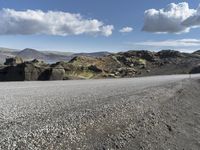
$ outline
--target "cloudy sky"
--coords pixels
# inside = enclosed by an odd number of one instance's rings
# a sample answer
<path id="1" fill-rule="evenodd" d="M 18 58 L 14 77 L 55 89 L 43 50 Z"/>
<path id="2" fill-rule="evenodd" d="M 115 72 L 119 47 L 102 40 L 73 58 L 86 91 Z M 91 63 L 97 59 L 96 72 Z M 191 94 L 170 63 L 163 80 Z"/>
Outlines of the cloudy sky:
<path id="1" fill-rule="evenodd" d="M 113 52 L 134 49 L 146 49 L 150 50 L 173 49 L 184 51 L 191 51 L 200 49 L 200 8 L 198 0 L 183 1 L 175 0 L 139 0 L 141 1 L 128 0 L 59 0 L 0 0 L 0 47 L 4 47 L 22 49 L 27 47 L 42 50 L 47 50 L 81 52 L 108 51 Z"/>

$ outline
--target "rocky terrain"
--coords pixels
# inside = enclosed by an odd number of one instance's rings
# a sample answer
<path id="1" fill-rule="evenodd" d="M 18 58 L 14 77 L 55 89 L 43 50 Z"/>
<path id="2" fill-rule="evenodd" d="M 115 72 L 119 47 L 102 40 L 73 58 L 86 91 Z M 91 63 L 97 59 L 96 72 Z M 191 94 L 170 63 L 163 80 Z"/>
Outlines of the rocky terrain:
<path id="1" fill-rule="evenodd" d="M 35 59 L 30 61 L 23 61 L 22 56 L 24 59 L 27 50 L 22 51 L 24 52 L 19 53 L 19 56 L 7 58 L 5 64 L 0 66 L 0 81 L 21 81 L 28 80 L 26 81 L 37 80 L 58 80 L 81 79 L 113 78 L 134 77 L 142 76 L 159 75 L 182 74 L 195 73 L 199 73 L 200 57 L 199 50 L 191 54 L 187 53 L 182 53 L 177 51 L 169 50 L 165 50 L 157 52 L 145 51 L 131 51 L 115 53 L 115 54 L 104 55 L 97 57 L 84 55 L 82 56 L 77 55 L 68 61 L 61 61 L 52 64 L 48 64 L 40 60 L 44 56 L 39 54 L 32 50 L 32 55 L 39 59 Z"/>

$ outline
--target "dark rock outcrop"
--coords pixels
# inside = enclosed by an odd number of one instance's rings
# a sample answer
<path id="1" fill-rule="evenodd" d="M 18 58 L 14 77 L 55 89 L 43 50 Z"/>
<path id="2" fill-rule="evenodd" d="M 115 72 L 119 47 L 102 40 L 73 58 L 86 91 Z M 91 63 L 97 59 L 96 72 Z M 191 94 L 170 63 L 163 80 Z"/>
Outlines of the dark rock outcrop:
<path id="1" fill-rule="evenodd" d="M 48 79 L 44 77 L 45 78 L 41 78 L 42 74 L 45 72 L 48 67 L 49 66 L 39 66 L 31 62 L 26 63 L 22 64 L 23 68 L 24 76 L 24 80 L 30 81 L 35 80 L 48 80 Z"/>
<path id="2" fill-rule="evenodd" d="M 49 75 L 49 80 L 63 80 L 65 76 L 65 71 L 64 67 L 60 66 L 62 65 L 58 65 L 54 67 L 52 67 L 50 68 Z"/>
<path id="3" fill-rule="evenodd" d="M 195 67 L 190 71 L 191 74 L 195 74 L 200 73 L 200 65 L 199 65 Z"/>
<path id="4" fill-rule="evenodd" d="M 194 54 L 200 55 L 200 50 L 198 50 L 193 53 Z"/>
<path id="5" fill-rule="evenodd" d="M 43 64 L 39 64 L 41 65 L 39 66 L 33 63 L 28 63 L 27 65 L 26 63 L 24 68 L 25 74 L 25 80 L 29 80 L 27 81 L 34 80 L 63 80 L 65 75 L 65 70 L 62 66 L 56 65 L 58 66 L 51 66 Z"/>
<path id="6" fill-rule="evenodd" d="M 134 50 L 130 51 L 122 53 L 123 52 L 121 52 L 117 54 L 122 55 L 127 58 L 131 57 L 134 58 L 139 58 L 144 59 L 148 61 L 154 62 L 156 60 L 155 53 L 150 51 L 145 50 L 137 51 L 132 51 Z"/>
<path id="7" fill-rule="evenodd" d="M 90 70 L 97 73 L 103 72 L 103 70 L 99 68 L 95 65 L 91 65 L 87 68 Z"/>
<path id="8" fill-rule="evenodd" d="M 15 66 L 14 66 L 10 64 L 10 66 L 1 67 L 0 70 L 0 81 L 27 81 L 46 80 L 63 80 L 65 75 L 65 69 L 60 65 L 51 66 L 41 61 L 35 59 L 35 60 L 27 62 L 20 61 L 23 63 L 15 64 Z"/>
<path id="9" fill-rule="evenodd" d="M 21 57 L 15 56 L 17 57 L 6 58 L 6 60 L 4 64 L 7 65 L 11 65 L 11 66 L 23 63 L 23 59 Z"/>
<path id="10" fill-rule="evenodd" d="M 0 81 L 24 81 L 25 77 L 24 71 L 22 67 L 17 65 L 18 66 L 7 66 L 0 69 Z"/>
<path id="11" fill-rule="evenodd" d="M 156 54 L 160 57 L 159 58 L 163 59 L 164 58 L 174 58 L 181 57 L 182 56 L 180 52 L 179 51 L 169 50 L 163 50 L 161 51 L 160 51 Z"/>

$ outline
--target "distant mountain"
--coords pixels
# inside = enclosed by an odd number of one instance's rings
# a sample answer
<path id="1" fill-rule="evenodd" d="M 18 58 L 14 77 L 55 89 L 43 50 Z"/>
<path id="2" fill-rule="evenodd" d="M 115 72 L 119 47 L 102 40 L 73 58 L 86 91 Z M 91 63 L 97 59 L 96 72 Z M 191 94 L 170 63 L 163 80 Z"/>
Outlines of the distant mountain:
<path id="1" fill-rule="evenodd" d="M 60 55 L 69 56 L 75 53 L 71 52 L 68 52 L 56 51 L 41 51 L 46 54 L 50 54 L 51 56 L 51 54 Z"/>
<path id="2" fill-rule="evenodd" d="M 18 52 L 16 55 L 24 59 L 25 60 L 31 60 L 35 59 L 42 60 L 45 62 L 50 63 L 54 63 L 60 61 L 69 61 L 71 59 L 71 55 L 67 55 L 67 52 L 66 55 L 64 55 L 58 52 L 59 53 L 54 52 L 40 51 L 33 49 L 27 48 L 23 50 Z"/>
<path id="3" fill-rule="evenodd" d="M 43 53 L 33 49 L 31 49 L 27 48 L 23 50 L 18 52 L 17 55 L 18 56 L 23 58 L 24 59 L 34 59 L 32 58 L 37 59 L 45 59 L 46 55 Z"/>
<path id="4" fill-rule="evenodd" d="M 41 60 L 47 63 L 54 63 L 60 61 L 68 61 L 72 59 L 73 57 L 78 56 L 82 56 L 99 57 L 106 56 L 110 54 L 111 53 L 106 52 L 102 52 L 86 53 L 74 53 L 68 52 L 50 51 L 39 51 L 34 49 L 28 48 L 25 49 L 20 51 L 21 50 L 5 48 L 0 48 L 0 63 L 4 63 L 6 58 L 11 57 L 18 56 L 22 58 L 23 58 L 23 60 L 27 61 L 35 59 Z"/>
<path id="5" fill-rule="evenodd" d="M 4 53 L 8 52 L 12 52 L 19 51 L 18 49 L 14 49 L 8 48 L 0 47 L 0 52 L 6 52 Z"/>
<path id="6" fill-rule="evenodd" d="M 100 52 L 86 53 L 80 53 L 72 54 L 75 56 L 84 56 L 97 57 L 101 57 L 106 56 L 111 54 L 111 53 L 104 51 L 105 52 Z"/>

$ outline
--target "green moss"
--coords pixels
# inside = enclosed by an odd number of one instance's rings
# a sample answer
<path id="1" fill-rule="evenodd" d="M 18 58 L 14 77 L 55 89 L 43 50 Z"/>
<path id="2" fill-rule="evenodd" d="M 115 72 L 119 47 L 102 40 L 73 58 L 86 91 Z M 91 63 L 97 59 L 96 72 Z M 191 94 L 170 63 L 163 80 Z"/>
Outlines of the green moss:
<path id="1" fill-rule="evenodd" d="M 91 72 L 81 72 L 78 76 L 82 78 L 90 79 L 95 76 L 95 74 Z"/>
<path id="2" fill-rule="evenodd" d="M 65 78 L 74 79 L 89 79 L 93 78 L 96 74 L 94 72 L 86 71 L 69 71 L 71 72 L 66 72 L 65 77 Z"/>
<path id="3" fill-rule="evenodd" d="M 139 64 L 144 65 L 146 65 L 146 60 L 144 59 L 140 59 L 138 60 Z"/>
<path id="4" fill-rule="evenodd" d="M 137 58 L 133 58 L 129 57 L 131 58 L 127 58 L 127 62 L 132 63 L 136 65 L 146 65 L 146 60 L 145 59 Z"/>

